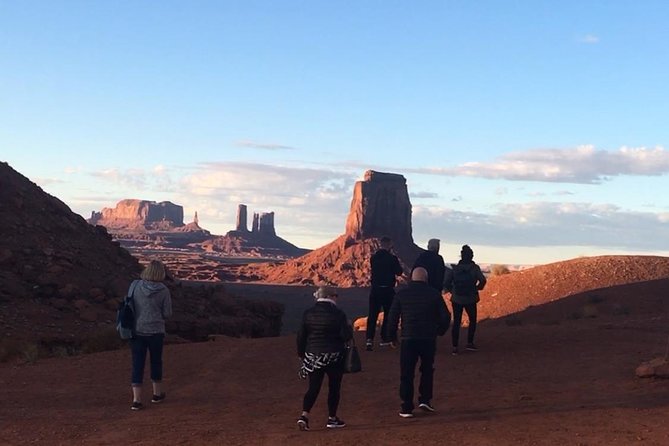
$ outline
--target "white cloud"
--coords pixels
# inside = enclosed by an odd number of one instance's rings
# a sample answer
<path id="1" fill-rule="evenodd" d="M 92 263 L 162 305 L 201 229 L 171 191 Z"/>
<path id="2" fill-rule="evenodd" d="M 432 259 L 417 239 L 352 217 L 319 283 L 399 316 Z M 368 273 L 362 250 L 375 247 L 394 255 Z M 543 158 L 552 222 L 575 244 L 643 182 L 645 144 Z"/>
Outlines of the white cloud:
<path id="1" fill-rule="evenodd" d="M 549 246 L 589 246 L 635 250 L 669 250 L 669 213 L 635 212 L 624 210 L 612 204 L 532 202 L 534 203 L 512 203 L 500 205 L 491 213 L 463 212 L 450 209 L 439 209 L 414 206 L 413 226 L 416 239 L 438 237 L 456 244 L 469 243 L 482 245 L 516 247 Z"/>
<path id="2" fill-rule="evenodd" d="M 589 44 L 596 44 L 600 42 L 600 38 L 597 36 L 593 34 L 587 34 L 578 38 L 578 41 L 582 43 Z"/>
<path id="3" fill-rule="evenodd" d="M 273 151 L 280 150 L 295 150 L 296 148 L 291 146 L 274 143 L 261 143 L 248 140 L 235 141 L 234 145 L 238 147 L 254 149 L 267 150 Z"/>
<path id="4" fill-rule="evenodd" d="M 410 198 L 438 198 L 439 196 L 437 193 L 422 191 L 418 192 L 410 192 L 409 194 Z"/>
<path id="5" fill-rule="evenodd" d="M 597 150 L 591 145 L 584 145 L 571 149 L 536 149 L 523 152 L 507 153 L 494 162 L 468 162 L 455 167 L 406 169 L 405 171 L 424 174 L 473 177 L 491 179 L 502 179 L 514 181 L 530 181 L 587 184 L 599 184 L 616 176 L 659 176 L 669 172 L 669 152 L 660 146 L 653 148 L 639 147 L 633 148 L 624 146 L 616 151 Z"/>

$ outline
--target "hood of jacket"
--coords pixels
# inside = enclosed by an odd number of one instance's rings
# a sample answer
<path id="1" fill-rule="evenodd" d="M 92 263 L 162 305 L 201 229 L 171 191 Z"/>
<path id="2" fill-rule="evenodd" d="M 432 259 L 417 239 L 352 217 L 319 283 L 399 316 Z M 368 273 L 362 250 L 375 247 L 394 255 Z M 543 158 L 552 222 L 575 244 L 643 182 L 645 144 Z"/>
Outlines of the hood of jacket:
<path id="1" fill-rule="evenodd" d="M 162 282 L 155 282 L 144 280 L 140 280 L 138 287 L 142 292 L 145 296 L 150 297 L 158 293 L 162 290 L 166 288 Z"/>

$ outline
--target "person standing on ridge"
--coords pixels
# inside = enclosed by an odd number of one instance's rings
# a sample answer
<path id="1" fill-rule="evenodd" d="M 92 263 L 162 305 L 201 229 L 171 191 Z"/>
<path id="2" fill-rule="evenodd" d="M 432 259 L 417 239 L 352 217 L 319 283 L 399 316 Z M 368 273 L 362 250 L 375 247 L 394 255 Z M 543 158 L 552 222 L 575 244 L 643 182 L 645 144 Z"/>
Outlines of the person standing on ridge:
<path id="1" fill-rule="evenodd" d="M 457 355 L 459 351 L 459 335 L 462 318 L 463 310 L 467 313 L 469 319 L 468 336 L 466 349 L 470 351 L 477 351 L 478 349 L 474 343 L 474 339 L 477 323 L 477 303 L 480 299 L 479 291 L 485 289 L 486 279 L 480 268 L 473 260 L 473 250 L 467 245 L 463 245 L 461 249 L 461 260 L 449 269 L 444 282 L 445 289 L 450 292 L 453 311 L 452 345 L 453 347 L 452 354 Z"/>
<path id="2" fill-rule="evenodd" d="M 445 335 L 450 323 L 450 314 L 440 292 L 429 286 L 428 281 L 429 276 L 425 268 L 417 267 L 412 272 L 411 281 L 408 286 L 398 291 L 390 311 L 388 328 L 390 336 L 394 343 L 397 338 L 398 325 L 401 317 L 400 376 L 400 387 L 401 409 L 399 415 L 403 418 L 413 418 L 414 400 L 414 382 L 415 368 L 419 358 L 421 362 L 420 369 L 421 373 L 419 388 L 418 407 L 426 412 L 435 412 L 432 402 L 433 393 L 434 361 L 436 350 L 436 337 Z"/>
<path id="3" fill-rule="evenodd" d="M 440 247 L 440 239 L 429 239 L 427 246 L 427 251 L 422 252 L 416 260 L 413 268 L 421 267 L 425 268 L 428 274 L 428 281 L 429 285 L 441 293 L 443 289 L 445 270 L 445 264 L 442 256 L 438 254 Z"/>
<path id="4" fill-rule="evenodd" d="M 366 332 L 366 347 L 367 351 L 372 351 L 378 316 L 381 309 L 383 309 L 384 319 L 381 328 L 381 339 L 380 346 L 386 346 L 391 345 L 391 340 L 387 335 L 387 317 L 392 304 L 395 292 L 394 288 L 396 281 L 396 276 L 399 276 L 404 272 L 397 257 L 391 252 L 392 242 L 389 237 L 382 237 L 380 241 L 381 248 L 375 252 L 370 259 L 371 269 L 371 288 L 369 298 L 369 309 Z"/>

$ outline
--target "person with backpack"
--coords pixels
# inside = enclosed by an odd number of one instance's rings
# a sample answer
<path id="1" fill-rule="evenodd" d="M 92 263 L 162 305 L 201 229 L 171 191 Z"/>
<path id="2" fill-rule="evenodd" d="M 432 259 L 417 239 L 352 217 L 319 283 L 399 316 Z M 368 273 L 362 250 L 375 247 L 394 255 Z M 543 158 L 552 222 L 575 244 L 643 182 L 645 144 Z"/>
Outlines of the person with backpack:
<path id="1" fill-rule="evenodd" d="M 391 340 L 387 335 L 387 319 L 393 300 L 395 292 L 394 288 L 396 281 L 396 276 L 399 276 L 404 272 L 397 257 L 391 252 L 392 242 L 390 238 L 385 236 L 380 239 L 380 249 L 375 252 L 370 259 L 371 269 L 371 288 L 369 298 L 369 311 L 367 320 L 366 337 L 366 350 L 372 352 L 378 316 L 382 308 L 384 319 L 381 328 L 381 339 L 380 346 L 387 346 L 391 345 Z"/>
<path id="2" fill-rule="evenodd" d="M 132 356 L 132 377 L 131 381 L 133 400 L 131 410 L 139 410 L 143 408 L 142 399 L 142 386 L 147 350 L 150 357 L 150 374 L 153 390 L 152 403 L 161 403 L 165 398 L 166 393 L 162 391 L 163 366 L 162 357 L 165 332 L 165 320 L 172 316 L 172 305 L 170 292 L 163 282 L 166 275 L 164 264 L 157 260 L 152 260 L 145 268 L 141 274 L 141 280 L 134 281 L 131 285 L 128 296 L 132 301 L 135 317 L 134 335 L 130 341 Z"/>
<path id="3" fill-rule="evenodd" d="M 440 247 L 440 239 L 429 239 L 427 246 L 427 250 L 421 253 L 415 262 L 413 268 L 422 267 L 426 269 L 428 273 L 428 281 L 429 285 L 441 293 L 443 289 L 445 270 L 445 264 L 442 256 L 438 254 Z"/>
<path id="4" fill-rule="evenodd" d="M 444 282 L 444 288 L 451 293 L 451 300 L 453 312 L 452 343 L 452 354 L 457 355 L 459 351 L 459 336 L 463 310 L 468 314 L 469 322 L 466 350 L 477 351 L 477 347 L 474 343 L 477 321 L 477 303 L 480 299 L 479 291 L 485 289 L 486 279 L 480 268 L 473 260 L 474 252 L 467 244 L 461 247 L 461 259 L 457 264 L 453 264 L 446 274 Z"/>

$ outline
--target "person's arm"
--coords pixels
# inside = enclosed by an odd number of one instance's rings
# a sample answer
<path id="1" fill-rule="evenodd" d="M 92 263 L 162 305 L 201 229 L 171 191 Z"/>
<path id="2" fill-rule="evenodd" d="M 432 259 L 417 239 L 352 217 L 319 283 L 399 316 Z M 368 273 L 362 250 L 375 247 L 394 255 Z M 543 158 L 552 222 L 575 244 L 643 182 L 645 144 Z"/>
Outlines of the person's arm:
<path id="1" fill-rule="evenodd" d="M 443 289 L 450 293 L 451 291 L 452 293 L 453 283 L 453 269 L 451 268 L 447 268 L 445 269 L 444 280 Z"/>
<path id="2" fill-rule="evenodd" d="M 171 317 L 173 313 L 172 312 L 172 306 L 171 295 L 169 291 L 166 287 L 165 292 L 165 296 L 162 303 L 162 308 L 161 310 L 163 319 L 167 319 Z"/>
<path id="3" fill-rule="evenodd" d="M 451 319 L 451 315 L 449 311 L 443 298 L 439 295 L 438 301 L 436 305 L 438 318 L 437 325 L 437 334 L 442 337 L 447 331 L 450 325 Z"/>
<path id="4" fill-rule="evenodd" d="M 403 273 L 403 269 L 397 257 L 398 256 L 393 256 L 394 260 L 394 272 L 395 276 L 401 276 Z"/>
<path id="5" fill-rule="evenodd" d="M 477 289 L 479 290 L 483 290 L 487 282 L 487 280 L 485 276 L 478 265 L 476 265 L 476 274 L 478 282 L 477 285 Z"/>
<path id="6" fill-rule="evenodd" d="M 348 319 L 343 311 L 341 313 L 341 322 L 340 335 L 342 339 L 346 342 L 350 341 L 353 337 L 353 330 L 352 326 L 348 323 Z"/>
<path id="7" fill-rule="evenodd" d="M 307 329 L 305 321 L 306 315 L 306 310 L 303 315 L 301 324 L 298 330 L 296 338 L 297 344 L 297 353 L 300 358 L 304 357 L 306 349 L 307 334 Z"/>
<path id="8" fill-rule="evenodd" d="M 388 317 L 387 334 L 389 339 L 394 343 L 397 341 L 397 335 L 398 327 L 401 311 L 401 303 L 399 298 L 395 295 Z"/>

